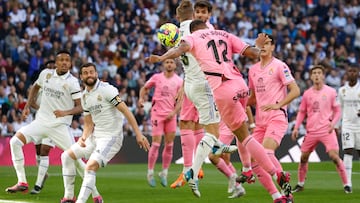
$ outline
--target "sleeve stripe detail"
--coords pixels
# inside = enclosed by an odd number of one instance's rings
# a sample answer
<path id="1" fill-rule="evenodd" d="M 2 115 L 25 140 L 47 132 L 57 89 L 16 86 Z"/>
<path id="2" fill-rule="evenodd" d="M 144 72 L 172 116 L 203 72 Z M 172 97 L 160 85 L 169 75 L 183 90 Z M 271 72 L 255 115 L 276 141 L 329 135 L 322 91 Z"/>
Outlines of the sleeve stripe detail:
<path id="1" fill-rule="evenodd" d="M 110 103 L 114 105 L 115 106 L 116 106 L 121 103 L 123 102 L 119 96 L 120 95 L 116 95 L 113 99 L 110 100 Z"/>
<path id="2" fill-rule="evenodd" d="M 82 91 L 79 91 L 71 93 L 71 95 L 76 94 L 81 92 Z"/>

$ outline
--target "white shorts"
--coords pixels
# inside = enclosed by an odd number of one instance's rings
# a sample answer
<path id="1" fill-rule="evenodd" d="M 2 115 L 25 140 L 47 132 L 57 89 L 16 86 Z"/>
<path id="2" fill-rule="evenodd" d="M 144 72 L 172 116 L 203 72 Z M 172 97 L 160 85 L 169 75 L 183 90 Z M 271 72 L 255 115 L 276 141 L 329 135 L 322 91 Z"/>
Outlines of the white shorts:
<path id="1" fill-rule="evenodd" d="M 355 132 L 347 129 L 343 129 L 342 132 L 342 148 L 345 149 L 353 148 L 357 150 L 360 150 L 360 132 Z"/>
<path id="2" fill-rule="evenodd" d="M 49 138 L 43 138 L 43 139 L 38 142 L 40 143 L 36 143 L 34 142 L 35 145 L 39 145 L 40 144 L 49 146 L 53 148 L 54 146 L 55 148 L 55 143 Z"/>
<path id="3" fill-rule="evenodd" d="M 96 137 L 92 135 L 88 137 L 88 138 L 85 142 L 86 146 L 85 147 L 81 147 L 78 143 L 72 144 L 71 149 L 74 153 L 77 159 L 78 158 L 82 158 L 94 160 L 98 162 L 100 166 L 101 167 L 102 167 L 106 166 L 109 161 L 119 152 L 122 146 L 123 140 L 123 136 Z"/>
<path id="4" fill-rule="evenodd" d="M 41 143 L 41 141 L 45 138 L 50 138 L 56 146 L 65 151 L 71 147 L 71 145 L 75 143 L 73 136 L 72 137 L 69 130 L 69 126 L 68 126 L 64 124 L 60 124 L 56 126 L 46 126 L 41 122 L 34 120 L 29 124 L 19 129 L 18 131 L 24 135 L 26 139 L 26 143 L 31 143 L 29 142 L 37 143 Z"/>
<path id="5" fill-rule="evenodd" d="M 205 83 L 193 84 L 185 83 L 184 87 L 184 91 L 188 98 L 192 101 L 199 113 L 199 123 L 205 125 L 215 123 L 219 123 L 220 121 L 220 115 L 216 107 L 216 106 L 212 91 L 207 81 L 203 82 Z"/>

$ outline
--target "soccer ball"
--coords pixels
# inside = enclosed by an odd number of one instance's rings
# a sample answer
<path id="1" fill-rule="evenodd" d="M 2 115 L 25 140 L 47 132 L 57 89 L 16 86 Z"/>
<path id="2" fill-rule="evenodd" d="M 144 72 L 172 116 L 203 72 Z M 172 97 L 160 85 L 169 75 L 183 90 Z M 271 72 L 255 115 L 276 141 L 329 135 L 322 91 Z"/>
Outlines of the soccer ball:
<path id="1" fill-rule="evenodd" d="M 171 23 L 166 23 L 162 25 L 161 25 L 157 32 L 157 36 L 162 45 L 166 47 L 173 47 L 179 42 L 181 37 L 180 34 L 179 29 L 175 24 Z"/>

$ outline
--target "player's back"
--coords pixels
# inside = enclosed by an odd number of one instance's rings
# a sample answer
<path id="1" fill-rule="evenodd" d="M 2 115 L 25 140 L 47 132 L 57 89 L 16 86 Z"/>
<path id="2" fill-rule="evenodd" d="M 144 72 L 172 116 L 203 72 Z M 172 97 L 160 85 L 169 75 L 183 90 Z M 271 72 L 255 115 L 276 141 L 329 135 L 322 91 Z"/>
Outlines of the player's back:
<path id="1" fill-rule="evenodd" d="M 227 32 L 222 30 L 217 30 L 203 29 L 199 30 L 184 38 L 190 45 L 190 51 L 195 57 L 200 65 L 201 68 L 213 89 L 217 88 L 221 83 L 221 75 L 223 75 L 227 78 L 232 79 L 236 79 L 241 75 L 233 63 L 232 56 L 235 53 L 241 53 L 249 46 L 237 37 Z"/>

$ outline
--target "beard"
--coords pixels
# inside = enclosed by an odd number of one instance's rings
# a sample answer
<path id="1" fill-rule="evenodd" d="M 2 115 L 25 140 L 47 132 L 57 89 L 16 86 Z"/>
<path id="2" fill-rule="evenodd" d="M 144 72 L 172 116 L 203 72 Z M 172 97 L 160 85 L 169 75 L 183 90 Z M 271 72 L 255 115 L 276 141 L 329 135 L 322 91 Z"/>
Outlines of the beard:
<path id="1" fill-rule="evenodd" d="M 85 86 L 90 86 L 90 87 L 94 86 L 97 80 L 97 78 L 93 77 L 87 77 L 89 78 L 85 78 L 87 79 L 83 82 L 87 85 Z"/>

